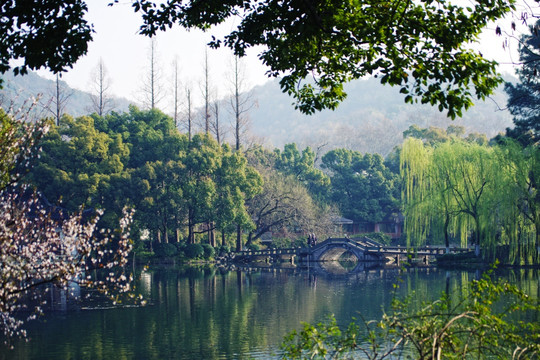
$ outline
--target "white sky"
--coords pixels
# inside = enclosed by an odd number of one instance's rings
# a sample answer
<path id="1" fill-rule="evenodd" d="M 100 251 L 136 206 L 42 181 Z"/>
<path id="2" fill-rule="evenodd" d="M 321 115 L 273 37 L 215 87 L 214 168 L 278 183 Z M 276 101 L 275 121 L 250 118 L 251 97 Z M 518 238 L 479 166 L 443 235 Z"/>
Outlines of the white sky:
<path id="1" fill-rule="evenodd" d="M 72 87 L 82 90 L 89 89 L 93 71 L 102 57 L 111 81 L 111 93 L 136 102 L 141 98 L 141 90 L 144 78 L 148 69 L 150 38 L 137 33 L 142 21 L 139 14 L 134 13 L 129 1 L 121 1 L 113 6 L 106 6 L 111 0 L 87 0 L 89 9 L 86 19 L 94 25 L 93 41 L 90 43 L 87 55 L 79 59 L 72 69 L 62 75 L 62 79 Z M 200 90 L 204 75 L 203 68 L 206 44 L 212 39 L 210 35 L 232 30 L 233 26 L 229 24 L 205 33 L 198 30 L 189 32 L 177 26 L 165 32 L 160 32 L 156 37 L 157 43 L 158 61 L 162 70 L 162 80 L 164 89 L 172 94 L 173 85 L 173 59 L 178 58 L 181 84 L 190 85 L 196 101 L 202 95 Z M 208 62 L 210 83 L 218 97 L 225 97 L 230 90 L 230 68 L 233 60 L 232 51 L 227 48 L 216 50 L 208 49 Z M 247 80 L 245 86 L 250 88 L 268 80 L 265 74 L 266 69 L 257 58 L 257 51 L 251 51 L 243 62 L 245 67 L 244 73 Z M 38 74 L 54 80 L 54 75 L 46 70 L 39 70 Z M 159 107 L 167 107 L 169 102 L 165 101 Z"/>
<path id="2" fill-rule="evenodd" d="M 111 7 L 107 6 L 110 0 L 87 0 L 89 10 L 86 18 L 94 25 L 94 40 L 89 45 L 88 54 L 79 60 L 70 71 L 64 74 L 62 78 L 72 87 L 83 90 L 88 89 L 92 72 L 102 57 L 112 82 L 111 93 L 136 102 L 141 98 L 141 89 L 148 63 L 150 38 L 138 34 L 138 29 L 141 23 L 140 15 L 134 13 L 131 7 L 131 1 L 123 0 Z M 231 22 L 207 33 L 200 31 L 187 31 L 177 26 L 157 35 L 157 45 L 159 61 L 163 70 L 164 87 L 172 92 L 172 64 L 174 57 L 178 57 L 181 81 L 185 84 L 191 84 L 194 96 L 200 99 L 201 95 L 200 86 L 202 82 L 205 46 L 211 38 L 212 34 L 229 32 L 235 25 Z M 209 50 L 210 81 L 216 92 L 218 97 L 224 97 L 230 92 L 230 86 L 227 79 L 233 55 L 229 49 Z M 481 42 L 478 46 L 485 57 L 505 63 L 518 60 L 515 50 L 518 44 L 514 41 L 508 41 L 515 51 L 504 50 L 502 46 L 505 37 L 494 37 L 495 25 L 486 28 L 486 34 L 481 37 Z M 246 86 L 252 87 L 268 80 L 265 74 L 266 69 L 257 58 L 257 50 L 252 50 L 245 61 L 245 75 L 248 80 Z M 511 21 L 507 19 L 500 22 L 504 29 L 509 29 Z M 502 66 L 500 71 L 512 73 L 512 66 Z M 53 78 L 52 74 L 39 70 L 40 74 L 49 78 Z M 165 101 L 159 105 L 166 110 L 170 101 Z"/>

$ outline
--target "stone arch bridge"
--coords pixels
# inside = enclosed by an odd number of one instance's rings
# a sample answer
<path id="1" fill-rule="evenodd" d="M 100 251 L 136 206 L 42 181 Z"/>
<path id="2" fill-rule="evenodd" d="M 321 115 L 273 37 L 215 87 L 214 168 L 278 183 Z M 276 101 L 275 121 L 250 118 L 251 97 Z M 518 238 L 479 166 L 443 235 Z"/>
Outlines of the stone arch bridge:
<path id="1" fill-rule="evenodd" d="M 246 262 L 265 260 L 275 261 L 280 258 L 284 259 L 288 258 L 293 259 L 297 262 L 308 262 L 337 261 L 344 253 L 348 252 L 355 256 L 359 262 L 386 262 L 390 258 L 394 259 L 397 263 L 403 257 L 407 257 L 411 255 L 416 258 L 423 257 L 426 261 L 428 257 L 440 255 L 446 253 L 446 248 L 442 247 L 427 247 L 409 248 L 397 246 L 386 246 L 376 242 L 366 237 L 353 239 L 347 238 L 330 238 L 315 245 L 310 247 L 289 248 L 281 249 L 250 250 L 232 253 L 233 261 Z M 471 250 L 465 248 L 450 248 L 450 252 L 454 253 L 459 252 L 467 252 Z"/>

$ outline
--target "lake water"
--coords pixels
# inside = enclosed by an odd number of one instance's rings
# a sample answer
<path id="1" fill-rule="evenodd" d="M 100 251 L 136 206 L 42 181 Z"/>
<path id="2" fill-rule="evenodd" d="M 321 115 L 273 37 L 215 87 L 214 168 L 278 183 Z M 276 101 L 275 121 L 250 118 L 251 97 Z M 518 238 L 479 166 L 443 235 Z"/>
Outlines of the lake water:
<path id="1" fill-rule="evenodd" d="M 0 359 L 270 359 L 278 357 L 280 344 L 287 333 L 300 327 L 302 322 L 320 322 L 333 313 L 340 324 L 347 324 L 352 318 L 361 316 L 367 320 L 380 318 L 383 307 L 387 307 L 396 291 L 399 297 L 409 293 L 419 300 L 435 299 L 445 290 L 458 291 L 469 281 L 480 275 L 477 271 L 448 271 L 432 267 L 403 270 L 396 268 L 362 268 L 350 269 L 339 267 L 331 269 L 312 268 L 304 270 L 281 268 L 231 270 L 213 267 L 197 268 L 163 268 L 139 272 L 138 286 L 150 304 L 144 307 L 97 308 L 87 304 L 68 311 L 56 311 L 39 320 L 28 325 L 30 341 L 15 343 L 15 350 L 0 349 Z M 498 275 L 509 279 L 534 296 L 539 296 L 538 270 L 525 270 L 501 271 Z M 393 289 L 396 283 L 400 284 L 399 289 Z"/>

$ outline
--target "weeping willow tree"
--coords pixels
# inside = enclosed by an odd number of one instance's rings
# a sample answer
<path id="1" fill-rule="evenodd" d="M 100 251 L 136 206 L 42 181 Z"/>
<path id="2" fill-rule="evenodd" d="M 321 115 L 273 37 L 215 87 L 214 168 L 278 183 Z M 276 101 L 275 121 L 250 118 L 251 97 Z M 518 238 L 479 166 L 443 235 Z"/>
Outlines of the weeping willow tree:
<path id="1" fill-rule="evenodd" d="M 402 149 L 400 157 L 400 167 L 404 185 L 402 195 L 405 219 L 404 228 L 407 238 L 407 246 L 423 244 L 430 232 L 432 223 L 436 222 L 437 218 L 433 216 L 433 209 L 438 203 L 432 200 L 432 183 L 431 174 L 432 148 L 424 146 L 421 140 L 414 138 L 408 138 L 405 142 Z"/>
<path id="2" fill-rule="evenodd" d="M 437 144 L 433 147 L 425 145 L 421 140 L 409 138 L 405 141 L 401 155 L 401 170 L 404 181 L 402 197 L 404 206 L 405 228 L 408 246 L 424 244 L 429 236 L 436 238 L 444 237 L 447 248 L 451 237 L 459 238 L 462 246 L 474 245 L 478 256 L 482 247 L 484 258 L 494 258 L 497 254 L 497 247 L 502 250 L 505 262 L 520 263 L 538 263 L 539 242 L 538 237 L 539 222 L 537 180 L 540 176 L 538 148 L 524 151 L 516 146 L 490 147 L 456 141 Z"/>
<path id="3" fill-rule="evenodd" d="M 540 148 L 532 146 L 524 149 L 516 143 L 511 141 L 498 148 L 502 164 L 501 171 L 506 174 L 507 182 L 504 190 L 506 195 L 505 214 L 501 222 L 502 232 L 501 241 L 508 249 L 508 262 L 521 265 L 530 264 L 540 264 L 540 193 L 538 188 L 540 177 Z"/>
<path id="4" fill-rule="evenodd" d="M 407 246 L 425 244 L 429 236 L 433 238 L 444 238 L 446 247 L 450 248 L 450 237 L 460 237 L 462 246 L 467 246 L 468 238 L 471 231 L 471 219 L 461 209 L 455 195 L 456 183 L 454 171 L 456 164 L 452 155 L 448 153 L 448 144 L 441 144 L 437 147 L 426 146 L 420 139 L 408 138 L 404 144 L 401 156 L 401 170 L 405 185 L 402 194 L 405 218 L 405 232 L 407 236 Z"/>

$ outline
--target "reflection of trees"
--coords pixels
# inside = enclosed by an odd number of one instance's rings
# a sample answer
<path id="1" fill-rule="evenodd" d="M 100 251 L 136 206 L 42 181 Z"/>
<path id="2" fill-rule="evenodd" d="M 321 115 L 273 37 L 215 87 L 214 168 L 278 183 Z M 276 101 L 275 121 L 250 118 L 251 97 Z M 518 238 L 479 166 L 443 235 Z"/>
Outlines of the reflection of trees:
<path id="1" fill-rule="evenodd" d="M 446 272 L 434 269 L 389 270 L 385 269 L 370 270 L 346 277 L 327 277 L 303 271 L 274 269 L 252 272 L 220 271 L 214 268 L 180 270 L 176 269 L 158 270 L 145 273 L 140 284 L 145 290 L 150 283 L 150 292 L 145 295 L 151 304 L 143 308 L 129 308 L 98 311 L 82 311 L 61 319 L 51 319 L 44 325 L 35 324 L 30 330 L 31 341 L 28 345 L 22 344 L 8 357 L 30 359 L 53 353 L 56 358 L 94 359 L 127 358 L 161 359 L 165 358 L 190 359 L 242 358 L 246 352 L 275 350 L 285 335 L 304 321 L 312 323 L 324 320 L 332 312 L 340 324 L 347 324 L 354 316 L 368 320 L 380 318 L 383 306 L 390 303 L 398 277 L 403 279 L 396 291 L 399 297 L 409 295 L 419 307 L 422 302 L 437 298 L 446 287 Z M 519 284 L 530 294 L 538 294 L 538 270 L 516 270 L 507 275 L 512 283 Z M 457 295 L 464 285 L 474 277 L 474 273 L 462 272 L 450 272 L 448 287 L 452 295 Z"/>

